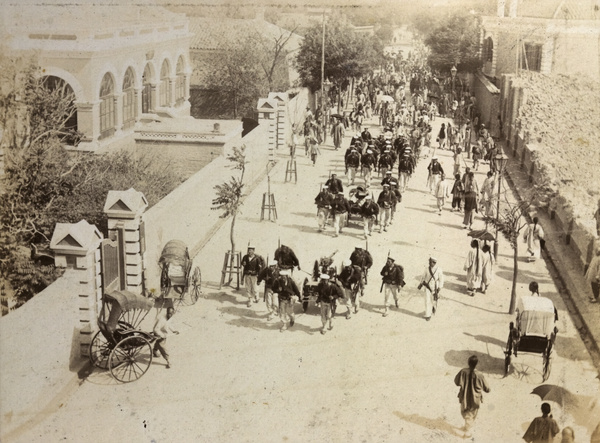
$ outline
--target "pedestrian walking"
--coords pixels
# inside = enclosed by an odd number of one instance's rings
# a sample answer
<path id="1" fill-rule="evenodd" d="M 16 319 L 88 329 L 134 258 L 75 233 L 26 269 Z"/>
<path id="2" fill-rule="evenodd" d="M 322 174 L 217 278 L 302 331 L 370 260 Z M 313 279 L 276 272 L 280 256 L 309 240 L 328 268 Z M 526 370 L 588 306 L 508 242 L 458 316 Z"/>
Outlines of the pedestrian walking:
<path id="1" fill-rule="evenodd" d="M 531 422 L 522 439 L 529 443 L 551 443 L 554 441 L 554 437 L 560 432 L 560 430 L 556 421 L 552 416 L 551 411 L 551 407 L 549 403 L 542 403 L 541 407 L 542 415 L 541 417 L 537 417 Z"/>
<path id="2" fill-rule="evenodd" d="M 475 354 L 468 358 L 468 368 L 461 369 L 455 377 L 454 382 L 460 389 L 458 395 L 461 413 L 465 423 L 463 429 L 465 438 L 471 438 L 473 434 L 473 430 L 475 422 L 480 406 L 483 401 L 483 392 L 490 393 L 490 388 L 483 374 L 476 369 L 478 362 L 478 358 Z"/>
<path id="3" fill-rule="evenodd" d="M 418 287 L 419 290 L 424 289 L 425 313 L 424 317 L 428 322 L 437 309 L 437 303 L 441 290 L 444 285 L 444 277 L 442 269 L 437 264 L 437 259 L 434 257 L 429 257 L 428 265 L 421 276 L 420 283 Z"/>
<path id="4" fill-rule="evenodd" d="M 434 191 L 434 194 L 436 198 L 438 211 L 438 215 L 442 216 L 441 215 L 446 200 L 450 195 L 448 183 L 445 180 L 445 175 L 441 173 L 440 177 L 440 181 L 438 182 Z"/>
<path id="5" fill-rule="evenodd" d="M 258 303 L 258 292 L 257 281 L 258 275 L 264 267 L 264 259 L 255 253 L 255 247 L 252 245 L 248 245 L 247 254 L 242 259 L 241 263 L 243 270 L 243 283 L 245 287 L 246 295 L 248 299 L 247 303 L 247 307 L 251 307 L 253 299 L 255 303 Z"/>
<path id="6" fill-rule="evenodd" d="M 280 333 L 288 329 L 288 321 L 291 328 L 295 323 L 295 316 L 293 310 L 294 296 L 300 301 L 300 292 L 296 283 L 291 277 L 291 269 L 280 270 L 278 277 L 274 281 L 273 286 L 273 290 L 278 296 L 280 318 L 282 325 L 280 329 Z"/>
<path id="7" fill-rule="evenodd" d="M 482 254 L 482 271 L 481 286 L 480 288 L 482 293 L 485 294 L 487 289 L 490 285 L 492 281 L 493 275 L 493 265 L 495 264 L 495 260 L 489 245 L 485 244 L 481 250 Z"/>
<path id="8" fill-rule="evenodd" d="M 346 225 L 347 217 L 350 211 L 350 206 L 348 200 L 344 197 L 344 193 L 340 191 L 333 197 L 331 204 L 331 210 L 334 220 L 334 237 L 338 237 L 341 232 L 342 234 L 343 229 Z"/>
<path id="9" fill-rule="evenodd" d="M 544 237 L 545 237 L 544 232 L 542 228 L 538 223 L 538 217 L 533 217 L 533 223 L 529 224 L 524 234 L 524 241 L 527 245 L 527 251 L 529 255 L 527 258 L 528 262 L 532 262 L 539 258 L 541 254 L 541 250 L 542 246 L 545 242 Z"/>
<path id="10" fill-rule="evenodd" d="M 310 157 L 313 165 L 315 167 L 318 154 L 320 153 L 317 139 L 316 138 L 311 136 L 310 141 Z"/>
<path id="11" fill-rule="evenodd" d="M 323 188 L 315 198 L 315 203 L 317 206 L 317 210 L 318 232 L 323 232 L 330 214 L 331 208 L 331 203 L 333 199 L 333 195 L 329 191 L 327 188 Z"/>
<path id="12" fill-rule="evenodd" d="M 479 240 L 473 239 L 470 244 L 471 248 L 468 254 L 463 268 L 467 273 L 466 280 L 467 278 L 467 293 L 470 297 L 475 295 L 476 288 L 480 288 L 481 284 L 483 265 L 483 257 L 479 249 Z"/>
<path id="13" fill-rule="evenodd" d="M 403 266 L 395 264 L 395 259 L 388 256 L 386 263 L 379 274 L 382 276 L 382 288 L 384 291 L 384 308 L 383 317 L 388 317 L 388 309 L 390 301 L 390 296 L 393 297 L 396 308 L 399 308 L 398 299 L 398 295 L 401 289 L 405 285 L 404 276 L 404 271 Z"/>
<path id="14" fill-rule="evenodd" d="M 477 199 L 478 195 L 475 190 L 474 181 L 474 173 L 470 171 L 469 175 L 469 179 L 467 185 L 465 185 L 464 208 L 464 215 L 463 224 L 464 229 L 472 229 L 472 225 L 474 217 L 474 212 L 478 212 L 478 201 Z"/>
<path id="15" fill-rule="evenodd" d="M 263 280 L 265 282 L 264 297 L 268 313 L 267 321 L 270 321 L 279 314 L 279 306 L 276 295 L 273 290 L 273 285 L 275 280 L 279 275 L 279 270 L 277 260 L 271 260 L 265 268 L 258 274 L 257 283 L 260 285 Z"/>
<path id="16" fill-rule="evenodd" d="M 454 175 L 459 174 L 460 174 L 462 165 L 464 161 L 462 150 L 459 146 L 456 146 L 454 155 L 453 156 L 453 167 L 454 165 L 453 173 Z"/>
<path id="17" fill-rule="evenodd" d="M 338 298 L 343 298 L 343 293 L 341 288 L 330 280 L 330 276 L 327 274 L 321 274 L 319 283 L 317 286 L 317 291 L 318 295 L 316 301 L 320 308 L 322 325 L 321 334 L 326 334 L 325 326 L 329 322 L 329 330 L 333 329 L 333 314 L 332 307 Z"/>
<path id="18" fill-rule="evenodd" d="M 409 182 L 411 176 L 414 170 L 414 162 L 411 156 L 412 151 L 408 148 L 406 148 L 399 160 L 398 170 L 399 172 L 399 181 L 400 192 L 403 193 L 405 192 Z"/>
<path id="19" fill-rule="evenodd" d="M 167 369 L 171 368 L 170 364 L 169 355 L 166 345 L 167 337 L 172 334 L 180 334 L 174 327 L 173 322 L 173 316 L 175 311 L 173 307 L 168 307 L 166 310 L 165 315 L 159 314 L 156 320 L 153 330 L 154 335 L 158 337 L 153 346 L 153 356 L 158 357 L 160 353 L 165 360 Z"/>
<path id="20" fill-rule="evenodd" d="M 473 145 L 472 150 L 472 157 L 473 163 L 472 167 L 474 171 L 478 171 L 479 164 L 482 154 L 482 145 L 481 141 L 477 141 L 477 143 Z"/>
<path id="21" fill-rule="evenodd" d="M 337 150 L 341 147 L 345 133 L 344 125 L 340 119 L 335 119 L 335 123 L 333 125 L 331 129 L 331 136 L 333 140 L 335 150 Z"/>
<path id="22" fill-rule="evenodd" d="M 372 200 L 370 195 L 367 195 L 363 204 L 361 207 L 361 214 L 363 221 L 363 226 L 365 239 L 366 241 L 367 237 L 372 235 L 373 225 L 377 223 L 379 212 L 379 206 Z"/>
<path id="23" fill-rule="evenodd" d="M 431 193 L 433 194 L 441 177 L 442 174 L 444 174 L 444 170 L 438 160 L 438 156 L 433 156 L 430 163 L 427 168 L 428 170 L 428 178 L 427 185 Z"/>
<path id="24" fill-rule="evenodd" d="M 464 196 L 464 186 L 460 174 L 455 174 L 455 181 L 453 185 L 451 191 L 452 197 L 452 207 L 453 211 L 462 211 L 461 203 Z"/>
<path id="25" fill-rule="evenodd" d="M 344 296 L 344 302 L 347 308 L 346 318 L 350 320 L 353 308 L 356 314 L 359 309 L 359 295 L 362 279 L 360 267 L 353 265 L 351 260 L 348 259 L 343 261 L 343 266 L 339 275 L 338 276 L 338 280 L 342 285 Z"/>
<path id="26" fill-rule="evenodd" d="M 391 210 L 393 201 L 393 197 L 390 188 L 390 184 L 385 184 L 381 192 L 378 197 L 377 203 L 380 209 L 380 228 L 379 232 L 387 231 L 387 227 L 390 222 L 391 218 Z"/>
<path id="27" fill-rule="evenodd" d="M 596 247 L 595 255 L 592 259 L 588 267 L 587 271 L 585 275 L 587 282 L 591 285 L 592 293 L 592 297 L 589 298 L 590 303 L 597 303 L 600 299 L 600 245 Z"/>
<path id="28" fill-rule="evenodd" d="M 482 210 L 486 217 L 495 217 L 495 205 L 494 205 L 496 193 L 494 192 L 496 187 L 495 184 L 495 176 L 492 171 L 488 171 L 486 178 L 483 183 L 481 189 L 481 200 Z"/>
<path id="29" fill-rule="evenodd" d="M 441 127 L 438 133 L 436 141 L 437 141 L 439 145 L 438 146 L 441 151 L 442 148 L 443 150 L 446 145 L 446 127 L 445 123 L 442 123 Z"/>

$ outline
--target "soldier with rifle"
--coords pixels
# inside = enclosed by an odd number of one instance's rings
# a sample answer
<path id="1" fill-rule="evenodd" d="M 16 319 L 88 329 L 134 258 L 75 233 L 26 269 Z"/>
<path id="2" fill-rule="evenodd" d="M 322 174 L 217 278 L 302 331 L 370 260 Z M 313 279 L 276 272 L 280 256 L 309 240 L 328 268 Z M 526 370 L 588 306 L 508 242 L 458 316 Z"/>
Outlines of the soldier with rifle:
<path id="1" fill-rule="evenodd" d="M 288 269 L 284 270 L 281 270 L 278 277 L 273 281 L 273 291 L 278 294 L 280 319 L 282 323 L 280 330 L 282 332 L 288 329 L 288 320 L 290 328 L 295 324 L 295 317 L 293 311 L 293 297 L 300 299 L 300 292 L 297 285 L 291 277 L 291 271 Z"/>
<path id="2" fill-rule="evenodd" d="M 398 299 L 398 293 L 405 284 L 404 277 L 404 268 L 400 265 L 396 265 L 394 260 L 389 254 L 385 265 L 379 274 L 382 276 L 382 284 L 380 289 L 380 293 L 385 287 L 384 298 L 384 310 L 383 317 L 388 317 L 388 310 L 390 295 L 392 295 L 394 299 L 396 308 L 399 308 Z"/>
<path id="3" fill-rule="evenodd" d="M 274 258 L 278 263 L 278 267 L 283 270 L 289 270 L 293 273 L 293 268 L 296 267 L 301 271 L 299 261 L 296 255 L 293 250 L 289 247 L 285 245 L 280 245 L 276 250 L 274 254 Z"/>
<path id="4" fill-rule="evenodd" d="M 367 240 L 367 235 L 370 236 L 372 235 L 373 225 L 378 223 L 379 207 L 372 199 L 370 195 L 367 195 L 363 204 L 361 207 L 361 214 L 363 219 L 365 240 Z"/>
<path id="5" fill-rule="evenodd" d="M 341 271 L 338 276 L 338 280 L 342 286 L 344 294 L 344 302 L 347 308 L 346 319 L 350 319 L 353 305 L 355 313 L 357 313 L 359 308 L 359 299 L 357 296 L 358 290 L 360 289 L 362 277 L 362 273 L 360 267 L 352 265 L 351 260 L 345 260 Z"/>
<path id="6" fill-rule="evenodd" d="M 425 269 L 421 277 L 421 282 L 418 287 L 419 290 L 424 289 L 425 295 L 425 318 L 428 322 L 435 313 L 437 308 L 437 302 L 439 298 L 440 292 L 444 284 L 444 277 L 442 269 L 437 264 L 437 259 L 430 256 L 428 265 Z"/>
<path id="7" fill-rule="evenodd" d="M 343 298 L 343 293 L 341 287 L 332 282 L 328 274 L 322 274 L 320 277 L 320 281 L 317 287 L 318 296 L 316 302 L 320 308 L 322 325 L 321 334 L 326 334 L 325 326 L 329 321 L 329 330 L 333 329 L 332 319 L 333 317 L 332 307 L 338 298 Z"/>
<path id="8" fill-rule="evenodd" d="M 358 266 L 361 271 L 361 275 L 360 296 L 364 296 L 364 288 L 368 283 L 368 271 L 373 264 L 373 260 L 371 255 L 369 251 L 359 246 L 356 246 L 350 257 L 350 262 L 351 260 L 353 266 Z M 359 301 L 357 297 L 355 310 L 357 313 L 359 306 Z"/>
<path id="9" fill-rule="evenodd" d="M 248 244 L 248 252 L 242 259 L 243 274 L 242 276 L 244 285 L 246 289 L 246 294 L 248 299 L 247 303 L 247 307 L 251 307 L 253 299 L 256 304 L 258 302 L 257 277 L 264 266 L 264 259 L 259 255 L 255 254 L 255 246 Z"/>

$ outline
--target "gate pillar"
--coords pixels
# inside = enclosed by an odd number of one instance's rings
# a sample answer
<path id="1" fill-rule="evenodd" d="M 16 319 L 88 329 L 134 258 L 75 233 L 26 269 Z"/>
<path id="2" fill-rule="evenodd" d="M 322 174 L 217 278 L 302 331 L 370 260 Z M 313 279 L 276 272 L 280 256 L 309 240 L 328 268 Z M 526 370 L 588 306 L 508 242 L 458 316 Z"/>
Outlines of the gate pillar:
<path id="1" fill-rule="evenodd" d="M 118 242 L 119 248 L 119 270 L 121 281 L 120 288 L 138 294 L 143 294 L 143 274 L 144 270 L 143 257 L 145 250 L 144 225 L 142 216 L 148 206 L 148 202 L 143 193 L 131 188 L 126 191 L 109 191 L 104 207 L 104 211 L 108 218 L 108 235 L 110 239 Z"/>
<path id="2" fill-rule="evenodd" d="M 83 219 L 77 223 L 57 223 L 49 246 L 55 253 L 55 266 L 60 267 L 71 268 L 78 271 L 79 287 L 78 291 L 79 317 L 79 324 L 77 328 L 79 335 L 80 352 L 82 356 L 87 356 L 93 332 L 97 329 L 98 303 L 102 295 L 101 281 L 100 254 L 99 245 L 104 237 L 97 228 Z"/>

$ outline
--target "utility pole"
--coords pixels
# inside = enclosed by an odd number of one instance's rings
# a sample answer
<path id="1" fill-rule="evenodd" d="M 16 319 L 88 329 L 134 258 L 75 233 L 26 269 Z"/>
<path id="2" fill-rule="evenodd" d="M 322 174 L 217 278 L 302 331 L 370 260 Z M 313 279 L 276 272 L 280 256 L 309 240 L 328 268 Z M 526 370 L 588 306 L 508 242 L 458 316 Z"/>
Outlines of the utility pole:
<path id="1" fill-rule="evenodd" d="M 324 73 L 325 53 L 324 55 L 325 47 L 325 9 L 323 10 L 322 27 L 322 46 L 321 69 L 321 109 L 323 114 L 325 112 L 324 93 Z"/>

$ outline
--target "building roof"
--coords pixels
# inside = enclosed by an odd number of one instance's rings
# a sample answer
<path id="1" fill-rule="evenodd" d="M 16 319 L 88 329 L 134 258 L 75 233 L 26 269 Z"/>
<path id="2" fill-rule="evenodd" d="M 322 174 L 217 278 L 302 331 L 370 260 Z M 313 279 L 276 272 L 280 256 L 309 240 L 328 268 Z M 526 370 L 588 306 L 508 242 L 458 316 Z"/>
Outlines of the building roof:
<path id="1" fill-rule="evenodd" d="M 291 32 L 287 30 L 261 19 L 240 19 L 196 17 L 189 17 L 190 23 L 189 30 L 194 35 L 190 45 L 190 49 L 203 50 L 216 50 L 228 43 L 234 42 L 253 34 L 261 35 L 270 39 L 276 39 L 283 36 L 287 36 Z M 286 45 L 286 49 L 291 52 L 295 51 L 299 49 L 303 38 L 293 32 Z"/>
<path id="2" fill-rule="evenodd" d="M 596 20 L 600 19 L 600 0 L 519 0 L 517 8 L 517 17 L 524 17 L 552 19 L 585 20 Z M 509 1 L 506 2 L 508 9 Z"/>

